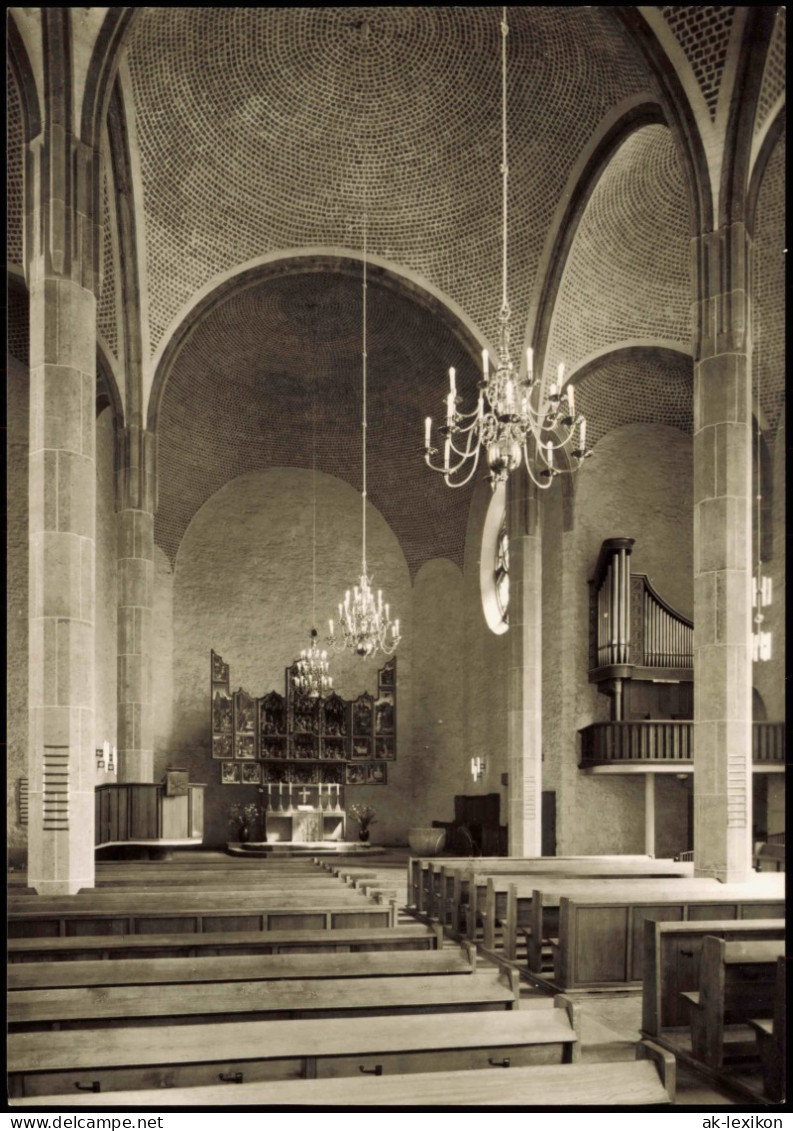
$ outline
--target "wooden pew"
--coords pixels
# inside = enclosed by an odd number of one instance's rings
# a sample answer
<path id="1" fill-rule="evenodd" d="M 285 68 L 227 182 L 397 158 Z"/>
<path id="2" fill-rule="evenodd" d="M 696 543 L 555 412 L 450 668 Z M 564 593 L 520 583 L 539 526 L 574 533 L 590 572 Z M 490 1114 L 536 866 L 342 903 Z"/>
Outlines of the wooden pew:
<path id="1" fill-rule="evenodd" d="M 243 1084 L 230 1090 L 227 1086 L 162 1089 L 77 1096 L 73 1093 L 48 1097 L 47 1106 L 111 1106 L 113 1111 L 132 1106 L 176 1107 L 180 1108 L 246 1106 L 262 1110 L 307 1106 L 321 1110 L 350 1107 L 376 1109 L 408 1105 L 419 1110 L 436 1107 L 539 1109 L 588 1107 L 601 1108 L 632 1106 L 651 1109 L 671 1104 L 674 1094 L 674 1059 L 667 1056 L 666 1061 L 637 1060 L 602 1063 L 551 1064 L 534 1067 L 510 1067 L 507 1077 L 501 1068 L 488 1067 L 473 1071 L 462 1070 L 370 1075 L 339 1079 L 290 1080 Z M 12 1100 L 12 1106 L 41 1105 L 40 1100 Z"/>
<path id="2" fill-rule="evenodd" d="M 432 917 L 438 918 L 443 925 L 448 925 L 454 933 L 465 933 L 470 939 L 475 937 L 480 918 L 486 910 L 487 894 L 487 881 L 491 878 L 502 884 L 505 893 L 509 878 L 536 874 L 584 876 L 591 875 L 615 876 L 628 875 L 670 875 L 693 876 L 693 864 L 642 857 L 542 857 L 529 859 L 511 858 L 502 863 L 501 857 L 492 862 L 479 860 L 474 868 L 466 868 L 444 861 L 437 864 L 434 872 L 439 874 L 440 880 L 433 880 L 436 895 L 431 900 Z M 475 897 L 470 895 L 471 890 L 475 891 Z"/>
<path id="3" fill-rule="evenodd" d="M 717 891 L 721 887 L 716 880 L 690 878 L 686 876 L 576 876 L 562 875 L 553 877 L 536 876 L 517 879 L 507 887 L 506 908 L 502 916 L 504 957 L 516 962 L 519 932 L 526 932 L 528 969 L 538 973 L 542 972 L 544 949 L 558 933 L 560 901 L 563 896 L 632 895 L 678 893 L 685 891 Z M 500 910 L 497 890 L 493 899 L 496 911 Z"/>
<path id="4" fill-rule="evenodd" d="M 764 1091 L 767 1098 L 775 1103 L 784 1103 L 786 1096 L 786 956 L 779 956 L 777 960 L 773 1015 L 771 1020 L 764 1018 L 752 1018 L 749 1023 L 755 1031 L 762 1068 Z"/>
<path id="5" fill-rule="evenodd" d="M 767 871 L 785 871 L 786 855 L 785 845 L 780 843 L 763 843 L 753 855 L 753 866 L 758 872 Z"/>
<path id="6" fill-rule="evenodd" d="M 687 920 L 721 919 L 736 920 L 771 919 L 784 917 L 785 902 L 783 893 L 774 898 L 769 891 L 752 892 L 752 884 L 742 885 L 720 885 L 717 892 L 687 892 L 665 897 L 628 895 L 593 898 L 589 896 L 561 897 L 558 940 L 554 945 L 554 976 L 548 987 L 571 989 L 619 988 L 640 988 L 643 974 L 643 924 L 646 919 Z"/>
<path id="7" fill-rule="evenodd" d="M 204 956 L 198 961 L 193 958 L 140 958 L 109 962 L 89 961 L 24 963 L 11 965 L 7 971 L 7 989 L 14 990 L 60 987 L 170 984 L 277 980 L 288 978 L 311 979 L 315 978 L 382 977 L 473 973 L 476 963 L 476 952 L 471 943 L 465 943 L 459 948 L 419 951 L 324 954 L 291 954 L 244 956 Z"/>
<path id="8" fill-rule="evenodd" d="M 557 861 L 564 867 L 563 862 L 581 861 L 593 863 L 611 861 L 615 862 L 646 861 L 653 858 L 646 856 L 578 856 L 556 857 L 451 857 L 445 856 L 429 858 L 411 857 L 408 863 L 408 887 L 411 904 L 420 912 L 434 918 L 439 914 L 440 880 L 443 869 L 450 867 L 461 867 L 466 871 L 474 871 L 489 875 L 504 875 L 513 872 L 525 872 L 530 864 L 551 864 L 550 870 L 555 871 Z"/>
<path id="9" fill-rule="evenodd" d="M 89 1090 L 157 1088 L 158 1104 L 163 1105 L 182 1087 L 227 1081 L 241 1084 L 257 1080 L 342 1078 L 346 1084 L 365 1074 L 422 1073 L 462 1066 L 467 1070 L 485 1071 L 491 1063 L 510 1066 L 575 1064 L 579 1058 L 579 1045 L 568 1002 L 539 999 L 535 1008 L 505 1012 L 457 1013 L 451 1025 L 448 1015 L 422 1014 L 277 1021 L 231 1021 L 224 1024 L 220 1041 L 217 1025 L 201 1024 L 152 1028 L 83 1029 L 77 1041 L 71 1032 L 35 1032 L 9 1035 L 8 1046 L 9 1088 L 14 1097 L 38 1097 L 69 1092 L 68 1103 L 100 1099 Z M 224 1087 L 220 1101 L 225 1107 L 238 1102 L 239 1089 Z M 144 1093 L 132 1092 L 129 1104 L 146 1103 Z"/>
<path id="10" fill-rule="evenodd" d="M 722 1069 L 729 1060 L 746 1056 L 746 1041 L 750 1031 L 749 1021 L 755 1018 L 770 1019 L 773 1015 L 777 959 L 784 956 L 784 942 L 771 940 L 731 941 L 708 935 L 703 941 L 698 991 L 684 991 L 682 995 L 690 1010 L 692 1053 L 713 1069 Z M 750 1051 L 755 1052 L 755 1043 L 751 1040 Z"/>
<path id="11" fill-rule="evenodd" d="M 132 896 L 128 893 L 85 893 L 63 898 L 16 896 L 9 898 L 8 933 L 10 938 L 103 934 L 163 934 L 210 931 L 250 931 L 284 929 L 327 929 L 343 927 L 390 927 L 396 923 L 396 904 L 379 905 L 357 893 L 340 886 L 325 898 L 278 893 L 227 892 L 220 895 L 206 895 L 199 890 L 187 895 L 170 891 Z"/>
<path id="12" fill-rule="evenodd" d="M 366 978 L 263 981 L 159 985 L 155 994 L 145 985 L 9 991 L 7 1003 L 8 1025 L 20 1032 L 55 1025 L 63 1029 L 143 1024 L 151 1024 L 153 1018 L 224 1022 L 233 1015 L 248 1015 L 248 1019 L 289 1019 L 302 1015 L 325 1017 L 394 1013 L 453 1012 L 476 1010 L 509 1010 L 515 1007 L 520 992 L 517 971 L 482 970 L 463 974 Z"/>
<path id="13" fill-rule="evenodd" d="M 642 1012 L 642 1036 L 673 1051 L 679 1050 L 688 1035 L 688 1009 L 681 994 L 698 988 L 703 939 L 710 935 L 730 941 L 781 940 L 785 938 L 785 919 L 750 919 L 730 920 L 716 919 L 677 921 L 644 919 L 644 942 Z"/>
<path id="14" fill-rule="evenodd" d="M 693 879 L 693 864 L 647 858 L 616 865 L 613 858 L 602 861 L 565 861 L 558 864 L 552 859 L 547 869 L 533 863 L 525 870 L 508 875 L 473 873 L 461 887 L 476 892 L 473 900 L 468 902 L 467 930 L 475 930 L 476 919 L 481 919 L 484 934 L 483 945 L 489 949 L 494 947 L 496 926 L 507 919 L 511 906 L 510 901 L 511 895 L 519 894 L 531 898 L 531 891 L 543 883 L 584 882 L 591 879 L 599 881 L 635 881 Z M 509 941 L 507 958 L 515 959 L 514 941 Z M 518 889 L 522 886 L 526 891 L 510 892 L 513 885 Z"/>
<path id="15" fill-rule="evenodd" d="M 143 955 L 154 957 L 188 957 L 242 954 L 280 954 L 292 952 L 326 953 L 438 949 L 444 943 L 441 927 L 415 923 L 388 927 L 337 929 L 310 931 L 239 931 L 162 935 L 109 935 L 10 939 L 7 943 L 8 963 L 111 959 L 115 960 Z"/>

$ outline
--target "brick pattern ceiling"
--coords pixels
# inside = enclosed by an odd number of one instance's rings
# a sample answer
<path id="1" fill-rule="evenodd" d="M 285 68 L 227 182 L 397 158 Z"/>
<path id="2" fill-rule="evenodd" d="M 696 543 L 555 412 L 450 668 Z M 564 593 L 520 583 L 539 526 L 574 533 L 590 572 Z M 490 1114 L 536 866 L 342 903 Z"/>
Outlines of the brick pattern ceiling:
<path id="1" fill-rule="evenodd" d="M 150 332 L 153 350 L 184 303 L 217 274 L 271 251 L 312 246 L 360 248 L 364 185 L 368 199 L 371 251 L 413 270 L 452 298 L 492 340 L 496 336 L 500 289 L 500 9 L 496 7 L 272 8 L 150 8 L 141 9 L 128 47 L 145 204 Z M 647 79 L 613 16 L 599 7 L 514 7 L 510 9 L 509 61 L 510 171 L 510 294 L 516 326 L 525 326 L 535 273 L 550 221 L 577 157 L 606 113 L 626 97 L 649 89 Z"/>
<path id="2" fill-rule="evenodd" d="M 360 266 L 349 264 L 349 273 L 295 273 L 264 281 L 235 293 L 204 318 L 181 351 L 163 393 L 158 430 L 159 507 L 154 528 L 157 542 L 173 560 L 189 521 L 203 503 L 226 482 L 245 472 L 273 467 L 312 467 L 312 416 L 316 410 L 316 468 L 361 489 L 362 296 Z M 478 373 L 460 340 L 437 316 L 374 275 L 368 286 L 368 497 L 393 529 L 414 572 L 427 557 L 446 556 L 461 567 L 470 489 L 451 490 L 422 461 L 424 415 L 441 416 L 449 364 L 457 367 L 459 392 L 473 403 Z"/>
<path id="3" fill-rule="evenodd" d="M 683 6 L 664 6 L 662 11 L 686 55 L 698 82 L 712 119 L 715 118 L 720 88 L 736 7 L 725 6 L 687 5 Z"/>
<path id="4" fill-rule="evenodd" d="M 754 343 L 753 372 L 755 397 L 759 386 L 761 408 L 766 422 L 768 440 L 772 442 L 784 408 L 785 398 L 785 270 L 786 266 L 785 209 L 785 138 L 783 134 L 777 143 L 767 165 L 758 197 L 754 249 L 755 300 L 753 333 Z"/>
<path id="5" fill-rule="evenodd" d="M 777 10 L 774 29 L 766 61 L 757 112 L 755 127 L 756 133 L 762 128 L 779 96 L 785 90 L 786 70 L 786 8 L 780 5 Z"/>
<path id="6" fill-rule="evenodd" d="M 578 228 L 566 263 L 552 324 L 546 371 L 553 373 L 559 361 L 564 361 L 569 372 L 587 356 L 631 338 L 674 341 L 688 351 L 691 338 L 691 299 L 689 218 L 684 176 L 669 129 L 653 125 L 635 132 L 620 147 L 594 188 Z"/>
<path id="7" fill-rule="evenodd" d="M 6 165 L 7 187 L 7 262 L 14 265 L 21 265 L 23 257 L 23 145 L 24 141 L 22 109 L 18 88 L 9 66 L 7 70 L 7 151 Z"/>

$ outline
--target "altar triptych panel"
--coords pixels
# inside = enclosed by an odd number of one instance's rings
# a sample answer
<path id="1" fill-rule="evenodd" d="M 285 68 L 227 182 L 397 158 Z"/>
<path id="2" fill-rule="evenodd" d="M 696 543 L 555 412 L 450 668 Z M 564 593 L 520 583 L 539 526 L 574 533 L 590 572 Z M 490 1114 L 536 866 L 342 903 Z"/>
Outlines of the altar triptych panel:
<path id="1" fill-rule="evenodd" d="M 210 710 L 213 758 L 221 762 L 221 783 L 268 785 L 282 783 L 311 788 L 327 783 L 342 785 L 387 783 L 387 763 L 396 759 L 396 658 L 392 658 L 378 671 L 377 695 L 364 692 L 354 700 L 345 700 L 334 691 L 324 700 L 307 698 L 294 687 L 295 664 L 286 669 L 284 695 L 274 690 L 257 699 L 241 688 L 231 693 L 229 666 L 218 653 L 211 652 Z"/>

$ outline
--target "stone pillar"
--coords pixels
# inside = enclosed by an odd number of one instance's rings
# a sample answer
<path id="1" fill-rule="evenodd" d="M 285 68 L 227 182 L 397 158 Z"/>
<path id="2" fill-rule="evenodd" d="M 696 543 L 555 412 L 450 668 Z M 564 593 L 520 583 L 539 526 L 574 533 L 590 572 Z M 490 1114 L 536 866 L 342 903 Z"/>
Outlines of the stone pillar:
<path id="1" fill-rule="evenodd" d="M 645 775 L 645 854 L 655 857 L 656 829 L 656 793 L 655 789 L 656 777 L 654 773 L 648 772 Z"/>
<path id="2" fill-rule="evenodd" d="M 749 308 L 750 241 L 743 224 L 737 223 L 695 241 L 698 287 L 698 337 L 694 373 L 694 849 L 695 875 L 743 883 L 751 874 L 751 576 L 751 392 Z"/>
<path id="3" fill-rule="evenodd" d="M 72 137 L 67 125 L 69 108 L 55 104 L 44 135 L 31 143 L 27 157 L 26 258 L 30 297 L 29 615 L 29 787 L 28 884 L 41 894 L 70 894 L 94 884 L 94 643 L 96 292 L 100 284 L 96 250 L 102 244 L 90 218 L 96 214 L 99 157 Z"/>
<path id="4" fill-rule="evenodd" d="M 508 484 L 508 522 L 510 563 L 508 729 L 509 798 L 508 803 L 509 855 L 539 856 L 541 852 L 542 730 L 541 723 L 542 655 L 542 558 L 537 497 L 524 469 L 511 475 Z"/>
<path id="5" fill-rule="evenodd" d="M 120 436 L 117 531 L 118 605 L 118 780 L 122 782 L 153 782 L 153 729 L 151 683 L 152 655 L 152 614 L 154 577 L 154 437 L 139 425 L 129 425 Z"/>

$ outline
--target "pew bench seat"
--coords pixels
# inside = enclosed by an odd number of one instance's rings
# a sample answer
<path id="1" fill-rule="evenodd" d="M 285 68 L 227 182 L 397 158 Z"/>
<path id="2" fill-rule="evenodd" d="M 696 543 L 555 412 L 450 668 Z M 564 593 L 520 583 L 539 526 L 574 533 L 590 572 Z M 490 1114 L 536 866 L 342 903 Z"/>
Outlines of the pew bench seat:
<path id="1" fill-rule="evenodd" d="M 757 1054 L 754 1033 L 749 1023 L 754 1018 L 773 1018 L 776 988 L 777 959 L 784 956 L 784 940 L 731 941 L 708 935 L 703 941 L 698 991 L 683 991 L 682 996 L 690 1011 L 692 1054 L 713 1069 L 722 1069 L 730 1062 Z"/>
<path id="2" fill-rule="evenodd" d="M 457 1014 L 454 1026 L 444 1014 L 308 1020 L 230 1022 L 224 1026 L 222 1043 L 215 1025 L 170 1026 L 154 1030 L 133 1028 L 82 1030 L 79 1042 L 68 1032 L 11 1034 L 8 1049 L 8 1066 L 11 1092 L 15 1097 L 40 1096 L 69 1091 L 78 1099 L 94 1088 L 106 1092 L 117 1089 L 174 1088 L 217 1083 L 220 1075 L 235 1083 L 263 1080 L 351 1077 L 376 1072 L 383 1074 L 445 1070 L 458 1064 L 468 1069 L 486 1069 L 491 1062 L 515 1066 L 536 1064 L 555 1065 L 579 1060 L 578 1037 L 565 1003 L 544 998 L 532 1009 L 501 1013 Z M 237 1090 L 225 1092 L 223 1104 L 236 1102 Z"/>
<path id="3" fill-rule="evenodd" d="M 77 935 L 69 937 L 37 938 L 12 938 L 7 941 L 8 964 L 55 961 L 118 960 L 137 956 L 162 957 L 187 957 L 242 954 L 276 954 L 294 952 L 330 953 L 437 949 L 443 945 L 442 929 L 419 923 L 411 923 L 387 927 L 340 928 L 324 930 L 212 931 L 200 934 Z"/>
<path id="4" fill-rule="evenodd" d="M 128 1106 L 180 1107 L 249 1106 L 262 1108 L 310 1106 L 320 1109 L 358 1107 L 376 1109 L 382 1107 L 483 1107 L 533 1108 L 630 1106 L 640 1108 L 667 1107 L 672 1101 L 669 1088 L 655 1063 L 645 1060 L 619 1062 L 510 1067 L 506 1075 L 502 1068 L 488 1067 L 473 1071 L 462 1069 L 405 1074 L 362 1075 L 345 1079 L 291 1080 L 243 1084 L 232 1089 L 222 1085 L 75 1096 L 74 1092 L 47 1098 L 52 1106 L 112 1106 L 114 1110 Z M 16 1100 L 14 1106 L 42 1101 Z"/>
<path id="5" fill-rule="evenodd" d="M 60 987 L 139 985 L 163 985 L 183 983 L 244 982 L 291 979 L 385 977 L 474 973 L 477 952 L 468 944 L 459 948 L 419 951 L 324 954 L 297 954 L 238 956 L 206 956 L 199 958 L 137 958 L 111 962 L 89 961 L 23 963 L 10 966 L 7 971 L 7 989 L 12 990 L 31 990 Z"/>
<path id="6" fill-rule="evenodd" d="M 330 978 L 159 985 L 155 994 L 146 984 L 13 990 L 7 994 L 7 1019 L 9 1027 L 19 1032 L 52 1027 L 79 1029 L 90 1027 L 157 1024 L 157 1019 L 181 1019 L 181 1023 L 225 1022 L 237 1015 L 248 1015 L 248 1019 L 289 1019 L 304 1016 L 376 1015 L 389 1013 L 448 1012 L 515 1009 L 520 990 L 517 971 L 480 970 L 463 974 L 335 979 Z"/>

